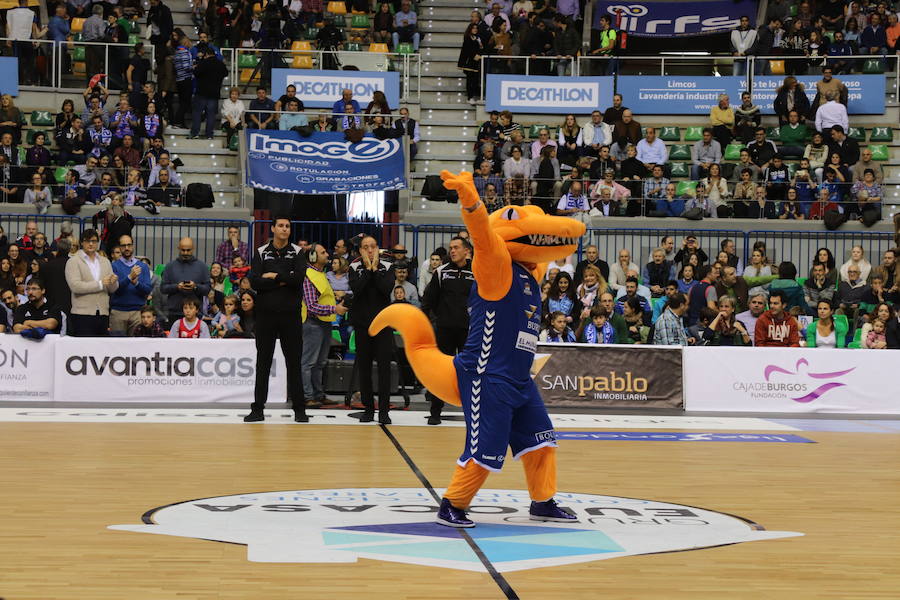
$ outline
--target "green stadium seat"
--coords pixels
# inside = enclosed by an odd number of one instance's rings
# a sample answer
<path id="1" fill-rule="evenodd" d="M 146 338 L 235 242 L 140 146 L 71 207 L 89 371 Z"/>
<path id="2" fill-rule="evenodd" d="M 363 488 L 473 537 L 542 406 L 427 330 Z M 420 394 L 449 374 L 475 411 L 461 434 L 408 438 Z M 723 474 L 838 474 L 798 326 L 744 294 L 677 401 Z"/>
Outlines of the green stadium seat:
<path id="1" fill-rule="evenodd" d="M 128 44 L 132 46 L 133 46 L 141 41 L 140 36 L 137 34 L 132 33 L 128 35 Z"/>
<path id="2" fill-rule="evenodd" d="M 886 144 L 869 144 L 868 147 L 872 154 L 872 160 L 882 161 L 889 160 L 890 157 L 888 147 Z"/>
<path id="3" fill-rule="evenodd" d="M 31 114 L 30 121 L 32 126 L 41 127 L 54 126 L 54 119 L 50 111 L 35 110 Z"/>
<path id="4" fill-rule="evenodd" d="M 688 127 L 684 136 L 684 141 L 698 141 L 702 139 L 703 126 L 691 126 Z"/>
<path id="5" fill-rule="evenodd" d="M 353 42 L 349 42 L 344 44 L 344 50 L 347 51 L 353 52 L 357 52 L 361 51 L 361 48 L 359 43 Z"/>
<path id="6" fill-rule="evenodd" d="M 19 146 L 17 151 L 18 159 L 18 164 L 22 165 L 26 164 L 26 150 L 24 146 Z"/>
<path id="7" fill-rule="evenodd" d="M 724 154 L 724 160 L 733 160 L 735 161 L 740 159 L 740 152 L 745 146 L 739 143 L 731 143 L 726 146 Z"/>
<path id="8" fill-rule="evenodd" d="M 885 127 L 873 127 L 870 136 L 869 141 L 878 141 L 891 142 L 893 139 L 893 132 L 891 127 L 883 126 Z"/>
<path id="9" fill-rule="evenodd" d="M 642 138 L 646 137 L 646 131 L 647 127 L 643 126 L 640 129 Z"/>
<path id="10" fill-rule="evenodd" d="M 797 277 L 796 280 L 799 286 L 803 287 L 808 278 L 802 277 Z"/>
<path id="11" fill-rule="evenodd" d="M 399 43 L 394 50 L 397 54 L 414 54 L 414 48 L 411 43 Z"/>
<path id="12" fill-rule="evenodd" d="M 664 141 L 672 141 L 677 142 L 681 141 L 681 135 L 680 128 L 675 126 L 665 126 L 660 129 L 659 137 Z"/>
<path id="13" fill-rule="evenodd" d="M 780 141 L 780 127 L 770 127 L 766 129 L 766 136 L 768 140 L 776 141 Z"/>
<path id="14" fill-rule="evenodd" d="M 346 15 L 333 15 L 333 21 L 334 25 L 338 28 L 344 29 L 348 28 L 348 24 L 346 19 Z"/>
<path id="15" fill-rule="evenodd" d="M 528 135 L 530 139 L 535 139 L 538 137 L 540 129 L 549 129 L 548 125 L 542 124 L 534 124 L 529 127 L 529 131 Z"/>
<path id="16" fill-rule="evenodd" d="M 54 177 L 55 181 L 59 184 L 65 184 L 65 178 L 69 170 L 67 167 L 57 167 L 54 171 Z"/>
<path id="17" fill-rule="evenodd" d="M 798 6 L 795 4 L 789 7 L 788 13 L 790 17 L 796 17 L 798 13 Z"/>
<path id="18" fill-rule="evenodd" d="M 690 147 L 686 144 L 675 144 L 670 147 L 669 154 L 669 159 L 674 161 L 677 160 L 690 160 L 691 156 Z"/>
<path id="19" fill-rule="evenodd" d="M 317 38 L 319 31 L 319 27 L 308 27 L 306 31 L 306 40 L 314 40 Z"/>
<path id="20" fill-rule="evenodd" d="M 863 64 L 862 71 L 865 74 L 884 74 L 884 65 L 881 59 L 870 58 L 865 60 Z"/>
<path id="21" fill-rule="evenodd" d="M 364 14 L 354 14 L 351 18 L 351 28 L 356 29 L 369 29 L 370 25 L 370 21 L 368 15 Z"/>
<path id="22" fill-rule="evenodd" d="M 72 53 L 72 59 L 75 61 L 85 61 L 85 46 L 74 46 Z"/>
<path id="23" fill-rule="evenodd" d="M 861 337 L 862 333 L 862 328 L 858 327 L 855 331 L 853 339 L 848 345 L 848 348 L 853 349 L 862 349 L 862 341 Z"/>
<path id="24" fill-rule="evenodd" d="M 166 265 L 164 264 L 157 264 L 154 269 L 154 274 L 161 278 L 165 270 Z"/>
<path id="25" fill-rule="evenodd" d="M 863 128 L 850 126 L 849 130 L 847 135 L 857 141 L 865 141 L 865 129 Z"/>
<path id="26" fill-rule="evenodd" d="M 73 34 L 73 41 L 76 42 L 82 42 L 83 40 L 83 34 L 80 32 Z"/>
<path id="27" fill-rule="evenodd" d="M 259 56 L 253 53 L 240 53 L 238 57 L 238 64 L 239 68 L 254 68 L 258 65 L 259 61 Z"/>
<path id="28" fill-rule="evenodd" d="M 232 151 L 237 151 L 239 147 L 239 141 L 238 134 L 233 134 L 229 141 L 228 149 Z"/>
<path id="29" fill-rule="evenodd" d="M 681 162 L 677 162 L 673 163 L 670 163 L 670 177 L 688 177 L 690 173 L 689 167 L 687 163 Z"/>
<path id="30" fill-rule="evenodd" d="M 38 129 L 29 129 L 27 135 L 26 140 L 28 145 L 33 145 L 35 136 L 39 133 L 45 134 L 45 146 L 49 147 L 52 142 L 52 135 L 50 132 Z"/>
<path id="31" fill-rule="evenodd" d="M 676 196 L 681 197 L 687 195 L 694 196 L 698 182 L 696 181 L 678 181 L 676 188 Z"/>

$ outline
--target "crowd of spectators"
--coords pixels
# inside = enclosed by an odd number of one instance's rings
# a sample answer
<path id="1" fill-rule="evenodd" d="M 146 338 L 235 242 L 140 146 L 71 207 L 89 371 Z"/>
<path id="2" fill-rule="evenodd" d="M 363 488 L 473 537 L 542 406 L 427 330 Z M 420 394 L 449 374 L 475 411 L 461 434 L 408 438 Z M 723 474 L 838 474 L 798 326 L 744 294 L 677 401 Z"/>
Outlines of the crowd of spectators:
<path id="1" fill-rule="evenodd" d="M 509 205 L 535 204 L 549 213 L 570 215 L 575 218 L 633 216 L 702 218 L 803 219 L 824 220 L 831 229 L 852 218 L 870 226 L 881 219 L 883 171 L 872 150 L 884 151 L 886 147 L 862 147 L 849 135 L 852 131 L 846 111 L 846 88 L 826 65 L 812 103 L 794 77 L 787 76 L 774 103 L 780 127 L 763 127 L 761 111 L 749 93 L 743 93 L 741 105 L 734 108 L 725 94 L 711 110 L 710 121 L 694 144 L 665 145 L 656 127 L 642 127 L 617 93 L 611 106 L 603 112 L 596 110 L 580 124 L 577 115 L 567 115 L 557 127 L 542 126 L 522 127 L 510 111 L 494 112 L 478 131 L 473 166 L 476 187 L 490 211 Z M 774 131 L 779 144 L 767 137 Z"/>

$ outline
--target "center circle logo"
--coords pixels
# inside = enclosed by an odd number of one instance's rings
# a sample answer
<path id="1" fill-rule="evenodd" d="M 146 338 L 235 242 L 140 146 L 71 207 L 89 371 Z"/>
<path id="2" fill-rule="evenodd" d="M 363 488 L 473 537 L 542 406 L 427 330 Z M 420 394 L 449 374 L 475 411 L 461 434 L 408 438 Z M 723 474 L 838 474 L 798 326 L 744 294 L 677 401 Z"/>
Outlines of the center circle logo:
<path id="1" fill-rule="evenodd" d="M 278 162 L 272 162 L 274 163 L 270 163 L 270 167 L 273 171 L 280 172 L 284 172 L 288 171 L 288 166 L 282 163 Z"/>
<path id="2" fill-rule="evenodd" d="M 178 502 L 149 510 L 142 517 L 143 524 L 111 525 L 112 530 L 159 534 L 246 545 L 248 560 L 256 562 L 312 563 L 354 563 L 360 558 L 480 572 L 486 572 L 485 566 L 460 531 L 433 522 L 439 505 L 427 490 L 420 488 L 348 488 L 248 493 Z M 499 573 L 646 554 L 691 550 L 738 543 L 801 536 L 796 532 L 770 531 L 745 518 L 701 508 L 654 500 L 574 493 L 558 493 L 555 498 L 579 517 L 578 523 L 550 523 L 529 521 L 530 498 L 524 490 L 482 489 L 468 511 L 477 526 L 465 531 Z"/>

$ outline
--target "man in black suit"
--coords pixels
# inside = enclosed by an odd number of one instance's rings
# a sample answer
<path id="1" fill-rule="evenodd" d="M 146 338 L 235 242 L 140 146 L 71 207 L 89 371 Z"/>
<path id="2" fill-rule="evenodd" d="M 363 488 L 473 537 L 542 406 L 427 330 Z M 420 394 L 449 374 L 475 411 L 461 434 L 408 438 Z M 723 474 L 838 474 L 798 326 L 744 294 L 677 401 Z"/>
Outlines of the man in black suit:
<path id="1" fill-rule="evenodd" d="M 850 168 L 859 161 L 860 155 L 860 149 L 857 141 L 847 136 L 841 125 L 834 125 L 831 129 L 831 133 L 832 139 L 829 143 L 829 153 L 839 153 L 843 165 Z"/>
<path id="2" fill-rule="evenodd" d="M 418 122 L 409 117 L 409 112 L 407 108 L 403 107 L 399 111 L 401 117 L 394 122 L 394 128 L 397 132 L 399 136 L 408 135 L 410 142 L 410 159 L 414 158 L 417 153 L 417 144 L 420 139 L 420 132 Z"/>

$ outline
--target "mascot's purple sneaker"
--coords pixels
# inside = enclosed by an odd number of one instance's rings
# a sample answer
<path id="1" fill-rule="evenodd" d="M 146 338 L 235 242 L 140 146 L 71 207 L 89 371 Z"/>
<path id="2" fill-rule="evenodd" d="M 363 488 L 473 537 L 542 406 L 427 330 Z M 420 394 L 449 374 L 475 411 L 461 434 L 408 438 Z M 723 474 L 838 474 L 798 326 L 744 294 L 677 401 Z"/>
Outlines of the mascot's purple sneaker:
<path id="1" fill-rule="evenodd" d="M 555 500 L 552 498 L 544 502 L 538 502 L 532 501 L 530 508 L 530 519 L 536 521 L 567 522 L 578 522 L 578 517 L 569 509 L 558 506 Z"/>
<path id="2" fill-rule="evenodd" d="M 441 503 L 439 512 L 437 518 L 437 523 L 450 527 L 459 528 L 470 528 L 475 526 L 474 522 L 467 518 L 466 511 L 453 507 L 448 499 L 444 498 Z"/>

